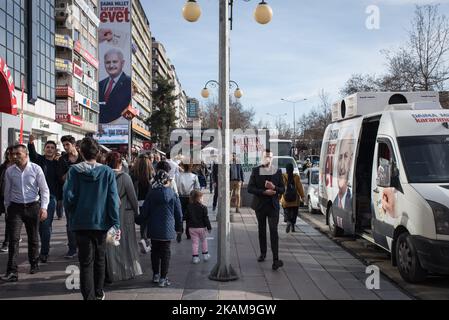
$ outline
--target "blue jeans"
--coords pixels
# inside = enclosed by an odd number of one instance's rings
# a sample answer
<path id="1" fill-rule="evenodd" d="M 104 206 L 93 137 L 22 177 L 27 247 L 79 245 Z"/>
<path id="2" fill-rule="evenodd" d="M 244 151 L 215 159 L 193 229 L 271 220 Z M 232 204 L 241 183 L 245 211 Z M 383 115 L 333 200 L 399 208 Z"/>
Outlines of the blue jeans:
<path id="1" fill-rule="evenodd" d="M 48 255 L 49 253 L 50 247 L 50 243 L 52 231 L 52 225 L 56 208 L 56 205 L 57 201 L 55 196 L 51 195 L 50 194 L 50 199 L 47 211 L 47 215 L 48 214 L 47 218 L 44 222 L 40 222 L 39 227 L 39 233 L 41 241 L 41 247 L 40 254 L 43 255 Z"/>

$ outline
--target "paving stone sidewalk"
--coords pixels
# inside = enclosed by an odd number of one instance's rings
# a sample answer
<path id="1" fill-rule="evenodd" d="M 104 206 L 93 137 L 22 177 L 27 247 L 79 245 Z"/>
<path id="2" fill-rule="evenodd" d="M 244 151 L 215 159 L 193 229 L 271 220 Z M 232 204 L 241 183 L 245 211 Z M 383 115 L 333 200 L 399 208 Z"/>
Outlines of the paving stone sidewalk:
<path id="1" fill-rule="evenodd" d="M 271 256 L 269 252 L 266 263 L 257 263 L 259 252 L 257 222 L 254 212 L 248 208 L 242 208 L 240 214 L 234 214 L 235 221 L 231 226 L 231 263 L 240 276 L 239 280 L 225 283 L 210 281 L 208 276 L 216 261 L 217 243 L 217 227 L 214 214 L 210 214 L 214 230 L 210 236 L 209 242 L 212 258 L 210 262 L 197 265 L 191 264 L 191 242 L 184 237 L 182 243 L 172 243 L 172 256 L 169 275 L 173 286 L 166 288 L 158 288 L 151 283 L 151 264 L 150 255 L 140 255 L 145 274 L 133 280 L 114 284 L 105 288 L 107 300 L 289 300 L 323 300 L 328 299 L 349 300 L 353 299 L 374 300 L 407 300 L 411 298 L 381 275 L 380 290 L 367 290 L 365 282 L 368 275 L 364 273 L 367 267 L 338 245 L 299 218 L 296 233 L 285 234 L 285 223 L 281 222 L 279 227 L 280 247 L 280 256 L 286 266 L 276 272 L 271 269 Z M 19 283 L 0 283 L 0 299 L 51 300 L 81 300 L 80 292 L 66 289 L 67 267 L 71 265 L 77 265 L 77 260 L 70 261 L 63 258 L 66 251 L 65 219 L 54 221 L 51 254 L 48 264 L 41 265 L 41 272 L 35 275 L 27 275 L 28 269 L 26 235 L 23 227 L 23 241 L 20 246 L 19 271 Z M 0 253 L 0 272 L 4 274 L 7 261 L 7 254 Z M 0 240 L 4 239 L 4 219 L 0 217 Z M 212 198 L 207 194 L 206 198 L 209 203 Z"/>

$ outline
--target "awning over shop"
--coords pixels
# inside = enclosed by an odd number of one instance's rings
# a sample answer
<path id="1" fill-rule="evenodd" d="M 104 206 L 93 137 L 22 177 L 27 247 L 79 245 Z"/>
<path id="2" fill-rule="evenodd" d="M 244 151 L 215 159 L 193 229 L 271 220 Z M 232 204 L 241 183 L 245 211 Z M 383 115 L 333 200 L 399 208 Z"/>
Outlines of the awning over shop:
<path id="1" fill-rule="evenodd" d="M 13 81 L 13 77 L 11 72 L 6 64 L 6 61 L 0 56 L 0 112 L 1 112 L 13 115 L 17 115 L 17 99 L 15 95 L 15 86 Z"/>

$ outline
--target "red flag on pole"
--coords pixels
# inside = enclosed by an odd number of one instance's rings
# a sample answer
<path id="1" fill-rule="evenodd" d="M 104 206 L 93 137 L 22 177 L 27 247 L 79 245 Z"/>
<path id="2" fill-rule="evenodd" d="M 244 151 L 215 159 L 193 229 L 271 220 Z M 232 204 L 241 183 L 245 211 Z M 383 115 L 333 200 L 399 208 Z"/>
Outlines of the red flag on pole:
<path id="1" fill-rule="evenodd" d="M 22 84 L 21 82 L 22 88 L 21 106 L 21 111 L 20 128 L 20 136 L 19 143 L 22 144 L 23 144 L 23 113 L 24 95 L 24 79 L 22 76 Z"/>

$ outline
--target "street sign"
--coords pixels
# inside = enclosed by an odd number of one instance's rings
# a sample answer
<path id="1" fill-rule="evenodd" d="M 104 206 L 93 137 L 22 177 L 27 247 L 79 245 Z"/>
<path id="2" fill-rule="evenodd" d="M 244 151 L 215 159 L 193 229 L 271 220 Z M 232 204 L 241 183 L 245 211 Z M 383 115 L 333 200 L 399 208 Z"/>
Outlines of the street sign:
<path id="1" fill-rule="evenodd" d="M 122 116 L 129 121 L 132 121 L 138 114 L 138 110 L 134 108 L 131 105 L 123 111 Z"/>

